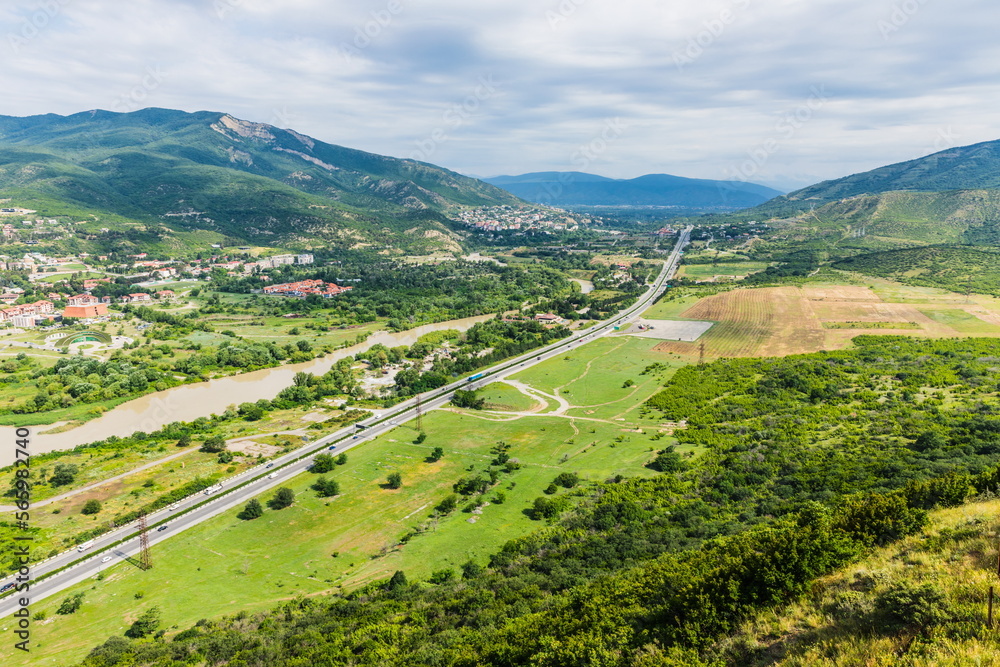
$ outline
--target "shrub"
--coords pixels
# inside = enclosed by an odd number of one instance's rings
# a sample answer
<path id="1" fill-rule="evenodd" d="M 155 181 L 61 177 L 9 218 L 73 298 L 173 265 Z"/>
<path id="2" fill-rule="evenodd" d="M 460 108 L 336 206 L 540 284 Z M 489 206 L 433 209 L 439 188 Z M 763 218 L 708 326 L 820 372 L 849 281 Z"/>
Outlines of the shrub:
<path id="1" fill-rule="evenodd" d="M 875 609 L 879 619 L 879 625 L 883 627 L 897 629 L 913 626 L 925 627 L 942 623 L 948 620 L 951 616 L 944 592 L 937 585 L 930 583 L 917 584 L 910 582 L 903 582 L 894 585 L 888 590 L 876 597 Z"/>
<path id="2" fill-rule="evenodd" d="M 82 593 L 77 593 L 64 599 L 61 603 L 56 613 L 63 615 L 68 615 L 76 612 L 81 607 L 84 594 Z"/>
<path id="3" fill-rule="evenodd" d="M 244 508 L 237 516 L 243 520 L 251 520 L 259 517 L 263 515 L 263 509 L 260 503 L 257 499 L 251 499 Z"/>
<path id="4" fill-rule="evenodd" d="M 91 499 L 86 502 L 81 511 L 82 514 L 87 515 L 91 515 L 96 514 L 100 512 L 102 507 L 101 503 L 95 499 Z"/>
<path id="5" fill-rule="evenodd" d="M 273 509 L 278 510 L 291 506 L 294 502 L 295 495 L 293 490 L 287 487 L 283 487 L 278 489 L 273 498 L 269 501 L 268 505 Z"/>

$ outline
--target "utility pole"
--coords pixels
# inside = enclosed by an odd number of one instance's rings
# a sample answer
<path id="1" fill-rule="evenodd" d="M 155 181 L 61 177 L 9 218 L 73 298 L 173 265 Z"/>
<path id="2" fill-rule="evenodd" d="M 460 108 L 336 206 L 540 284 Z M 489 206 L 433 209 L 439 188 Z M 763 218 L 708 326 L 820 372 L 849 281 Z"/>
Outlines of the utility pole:
<path id="1" fill-rule="evenodd" d="M 144 571 L 148 570 L 152 568 L 149 546 L 147 521 L 145 513 L 142 513 L 139 518 L 140 526 L 140 568 Z"/>

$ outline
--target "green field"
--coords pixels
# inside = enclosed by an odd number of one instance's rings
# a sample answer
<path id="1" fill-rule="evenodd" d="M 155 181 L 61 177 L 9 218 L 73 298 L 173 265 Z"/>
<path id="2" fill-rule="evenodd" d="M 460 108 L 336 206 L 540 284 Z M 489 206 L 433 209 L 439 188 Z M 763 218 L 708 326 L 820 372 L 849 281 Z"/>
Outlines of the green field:
<path id="1" fill-rule="evenodd" d="M 679 276 L 695 279 L 704 279 L 716 276 L 731 276 L 744 277 L 750 274 L 762 271 L 768 267 L 769 263 L 759 262 L 735 262 L 733 263 L 711 264 L 685 264 L 680 267 Z"/>
<path id="2" fill-rule="evenodd" d="M 621 337 L 600 340 L 570 353 L 570 361 L 559 356 L 513 378 L 545 393 L 566 389 L 560 394 L 572 407 L 569 411 L 550 399 L 551 413 L 522 416 L 449 409 L 430 413 L 424 419 L 427 441 L 414 445 L 415 430 L 406 425 L 348 452 L 349 462 L 329 475 L 341 483 L 341 496 L 320 500 L 309 488 L 317 477 L 309 473 L 287 480 L 297 497 L 295 505 L 247 523 L 237 519 L 238 506 L 152 549 L 154 569 L 145 573 L 125 563 L 110 568 L 104 582 L 86 581 L 33 607 L 32 612 L 45 611 L 49 619 L 33 626 L 36 657 L 12 656 L 6 646 L 1 653 L 10 665 L 67 665 L 95 643 L 124 630 L 146 607 L 159 606 L 167 627 L 186 627 L 201 618 L 269 608 L 277 601 L 354 587 L 403 569 L 411 579 L 426 579 L 434 570 L 457 567 L 471 558 L 482 562 L 504 542 L 543 526 L 527 517 L 525 511 L 561 471 L 575 471 L 586 480 L 602 480 L 617 473 L 631 477 L 656 475 L 644 467 L 655 451 L 674 441 L 659 434 L 661 424 L 635 414 L 634 408 L 660 388 L 671 368 L 640 376 L 645 367 L 668 356 L 650 351 L 656 341 Z M 434 506 L 451 493 L 454 482 L 486 471 L 493 456 L 489 450 L 500 440 L 511 446 L 509 454 L 524 467 L 506 474 L 481 499 L 494 502 L 499 490 L 507 500 L 483 507 L 481 515 L 459 510 L 443 518 L 431 518 Z M 71 617 L 54 614 L 61 600 L 75 591 L 87 591 L 82 609 Z M 524 395 L 521 404 L 508 386 L 492 385 L 483 395 L 519 407 L 533 402 Z M 400 471 L 404 487 L 397 491 L 381 488 L 388 473 Z M 437 445 L 446 450 L 443 459 L 433 464 L 425 459 Z M 626 379 L 632 379 L 636 385 L 622 389 Z M 402 545 L 402 536 L 419 531 Z M 134 598 L 138 591 L 145 593 L 140 604 Z"/>
<path id="3" fill-rule="evenodd" d="M 997 325 L 989 323 L 959 308 L 920 308 L 920 312 L 940 323 L 951 327 L 962 334 L 981 335 L 996 335 Z"/>
<path id="4" fill-rule="evenodd" d="M 642 316 L 648 319 L 660 319 L 679 320 L 684 321 L 686 318 L 679 317 L 679 314 L 685 311 L 699 301 L 702 297 L 698 295 L 693 295 L 672 299 L 664 298 L 644 312 Z"/>

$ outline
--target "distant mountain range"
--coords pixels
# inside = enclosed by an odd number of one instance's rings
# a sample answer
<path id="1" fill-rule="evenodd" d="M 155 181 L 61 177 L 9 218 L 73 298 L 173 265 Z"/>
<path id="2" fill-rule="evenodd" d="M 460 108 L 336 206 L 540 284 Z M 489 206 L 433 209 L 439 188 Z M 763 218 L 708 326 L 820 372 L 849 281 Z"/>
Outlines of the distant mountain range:
<path id="1" fill-rule="evenodd" d="M 513 176 L 502 176 L 482 179 L 527 201 L 559 207 L 656 207 L 682 209 L 689 212 L 706 211 L 733 211 L 758 205 L 782 194 L 780 191 L 761 185 L 736 181 L 722 181 L 686 178 L 664 174 L 652 174 L 625 180 L 615 179 L 579 172 L 539 172 Z"/>
<path id="2" fill-rule="evenodd" d="M 502 189 L 429 164 L 377 155 L 330 144 L 298 133 L 216 112 L 186 112 L 152 108 L 128 114 L 94 111 L 67 116 L 49 115 L 26 117 L 0 117 L 0 195 L 30 206 L 33 201 L 58 202 L 77 207 L 81 215 L 112 216 L 148 223 L 161 235 L 170 235 L 172 230 L 207 230 L 232 238 L 264 244 L 307 245 L 315 243 L 386 245 L 418 250 L 420 246 L 457 246 L 443 215 L 458 207 L 525 203 Z"/>

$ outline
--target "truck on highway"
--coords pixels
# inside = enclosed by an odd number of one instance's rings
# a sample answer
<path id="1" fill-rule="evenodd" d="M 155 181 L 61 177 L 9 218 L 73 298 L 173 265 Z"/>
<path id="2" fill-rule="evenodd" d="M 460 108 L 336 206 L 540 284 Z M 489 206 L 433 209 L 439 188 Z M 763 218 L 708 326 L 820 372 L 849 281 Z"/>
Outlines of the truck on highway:
<path id="1" fill-rule="evenodd" d="M 78 548 L 78 552 L 82 552 L 90 548 L 95 544 L 94 540 L 90 540 L 79 545 Z"/>
<path id="2" fill-rule="evenodd" d="M 484 373 L 480 373 L 469 377 L 466 382 L 473 382 L 481 378 L 485 375 Z"/>

